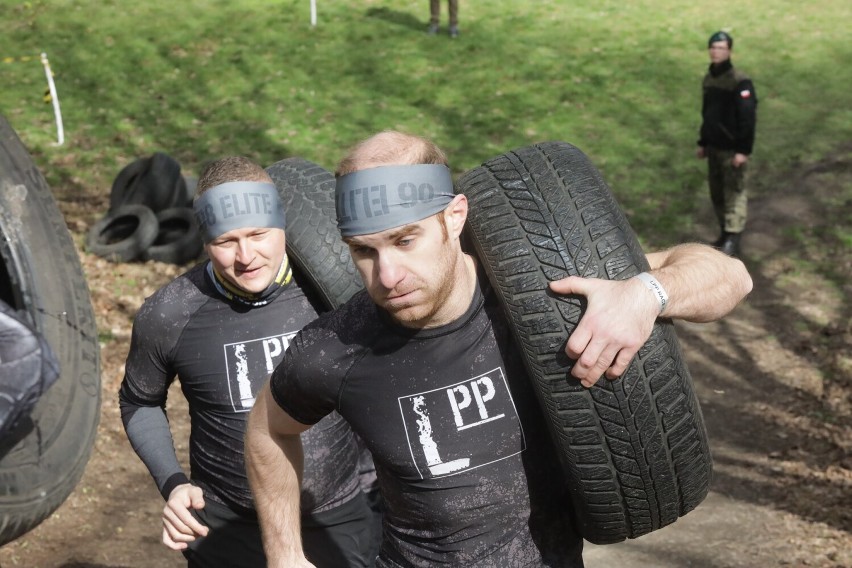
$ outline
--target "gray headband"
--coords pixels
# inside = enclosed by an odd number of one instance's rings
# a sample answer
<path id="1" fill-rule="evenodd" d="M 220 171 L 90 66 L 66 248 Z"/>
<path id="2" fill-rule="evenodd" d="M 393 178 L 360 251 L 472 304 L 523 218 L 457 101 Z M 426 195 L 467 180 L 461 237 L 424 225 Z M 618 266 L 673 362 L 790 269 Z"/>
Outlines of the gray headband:
<path id="1" fill-rule="evenodd" d="M 238 181 L 225 183 L 211 188 L 195 199 L 193 207 L 203 240 L 208 243 L 223 234 L 233 230 L 251 227 L 285 229 L 285 215 L 276 186 L 267 182 L 258 182 Z"/>
<path id="2" fill-rule="evenodd" d="M 336 182 L 336 204 L 338 227 L 343 237 L 376 233 L 424 219 L 445 209 L 455 196 L 450 170 L 445 165 L 422 165 L 385 166 L 358 171 L 339 177 Z"/>

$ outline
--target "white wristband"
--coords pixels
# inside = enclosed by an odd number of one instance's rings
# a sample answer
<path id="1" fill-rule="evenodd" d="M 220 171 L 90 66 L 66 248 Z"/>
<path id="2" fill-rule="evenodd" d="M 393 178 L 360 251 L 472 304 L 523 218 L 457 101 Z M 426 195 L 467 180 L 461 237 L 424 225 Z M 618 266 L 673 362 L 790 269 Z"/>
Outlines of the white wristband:
<path id="1" fill-rule="evenodd" d="M 658 300 L 660 305 L 659 313 L 662 314 L 666 307 L 668 302 L 668 296 L 665 290 L 657 279 L 648 273 L 647 272 L 643 272 L 634 277 L 645 283 L 646 287 L 654 293 Z"/>

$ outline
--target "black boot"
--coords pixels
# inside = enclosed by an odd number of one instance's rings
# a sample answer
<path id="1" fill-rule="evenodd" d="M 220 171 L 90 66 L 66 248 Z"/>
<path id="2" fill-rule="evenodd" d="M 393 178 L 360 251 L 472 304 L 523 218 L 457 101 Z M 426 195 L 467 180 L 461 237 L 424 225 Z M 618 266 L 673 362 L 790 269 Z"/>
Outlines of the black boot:
<path id="1" fill-rule="evenodd" d="M 732 233 L 726 232 L 719 248 L 723 253 L 729 256 L 740 257 L 740 241 L 741 233 Z"/>

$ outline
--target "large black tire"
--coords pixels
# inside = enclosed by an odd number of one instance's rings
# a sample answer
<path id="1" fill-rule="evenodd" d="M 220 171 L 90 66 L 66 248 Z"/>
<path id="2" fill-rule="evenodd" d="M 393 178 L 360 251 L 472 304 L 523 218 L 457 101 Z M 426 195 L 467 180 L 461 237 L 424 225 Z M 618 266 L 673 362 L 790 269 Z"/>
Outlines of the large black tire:
<path id="1" fill-rule="evenodd" d="M 548 292 L 548 282 L 572 275 L 618 280 L 629 278 L 648 268 L 647 261 L 629 224 L 599 172 L 579 149 L 567 143 L 555 142 L 526 147 L 501 155 L 466 173 L 457 181 L 457 192 L 466 194 L 470 203 L 467 236 L 482 262 L 507 314 L 550 429 L 573 499 L 578 529 L 584 538 L 599 545 L 641 536 L 675 521 L 698 505 L 705 498 L 711 481 L 712 463 L 703 417 L 671 321 L 660 320 L 622 378 L 612 381 L 603 380 L 588 391 L 569 375 L 572 363 L 563 353 L 566 342 L 583 313 L 584 299 L 560 297 Z"/>
<path id="2" fill-rule="evenodd" d="M 9 123 L 0 115 L 0 276 L 0 299 L 16 309 L 24 311 L 33 327 L 47 340 L 59 362 L 61 377 L 41 398 L 30 415 L 33 429 L 0 460 L 0 546 L 18 537 L 38 525 L 62 504 L 78 483 L 90 455 L 100 414 L 100 358 L 97 330 L 88 289 L 76 249 L 61 213 L 45 181 Z"/>
<path id="3" fill-rule="evenodd" d="M 266 170 L 275 183 L 284 204 L 287 219 L 286 246 L 288 256 L 299 271 L 307 277 L 325 305 L 332 309 L 342 304 L 364 286 L 351 258 L 348 247 L 342 242 L 336 223 L 335 198 L 335 180 L 333 174 L 313 162 L 300 158 L 287 158 L 269 166 Z"/>
<path id="4" fill-rule="evenodd" d="M 109 214 L 120 207 L 131 204 L 144 205 L 151 209 L 155 214 L 172 207 L 183 206 L 188 192 L 185 179 L 181 174 L 180 164 L 168 154 L 157 152 L 150 157 L 137 159 L 123 168 L 113 182 L 110 195 Z"/>

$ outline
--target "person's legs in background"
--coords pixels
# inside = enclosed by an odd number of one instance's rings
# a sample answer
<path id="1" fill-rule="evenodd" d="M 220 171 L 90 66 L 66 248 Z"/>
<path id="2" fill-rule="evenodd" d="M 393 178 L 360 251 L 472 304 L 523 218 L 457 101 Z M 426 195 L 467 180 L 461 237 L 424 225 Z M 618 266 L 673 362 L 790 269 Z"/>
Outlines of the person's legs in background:
<path id="1" fill-rule="evenodd" d="M 430 23 L 427 32 L 431 35 L 437 34 L 440 29 L 440 8 L 441 0 L 430 0 Z M 458 24 L 458 0 L 448 0 L 449 18 L 449 35 L 453 38 L 458 37 L 459 33 Z"/>
<path id="2" fill-rule="evenodd" d="M 729 161 L 725 170 L 724 197 L 725 206 L 724 213 L 725 232 L 727 237 L 721 248 L 722 252 L 731 256 L 740 256 L 740 243 L 742 234 L 745 228 L 747 216 L 747 194 L 745 184 L 745 177 L 747 169 L 747 164 L 734 168 Z"/>
<path id="3" fill-rule="evenodd" d="M 744 182 L 747 164 L 734 168 L 732 162 L 735 152 L 708 148 L 708 180 L 711 200 L 721 232 L 720 237 L 712 244 L 726 254 L 736 256 L 740 255 L 740 244 L 741 234 L 745 227 L 747 212 L 747 195 Z"/>
<path id="4" fill-rule="evenodd" d="M 449 8 L 449 33 L 452 38 L 458 37 L 459 33 L 458 26 L 458 0 L 448 0 Z"/>
<path id="5" fill-rule="evenodd" d="M 430 22 L 428 32 L 431 35 L 437 34 L 439 30 L 440 12 L 440 0 L 430 0 Z"/>

